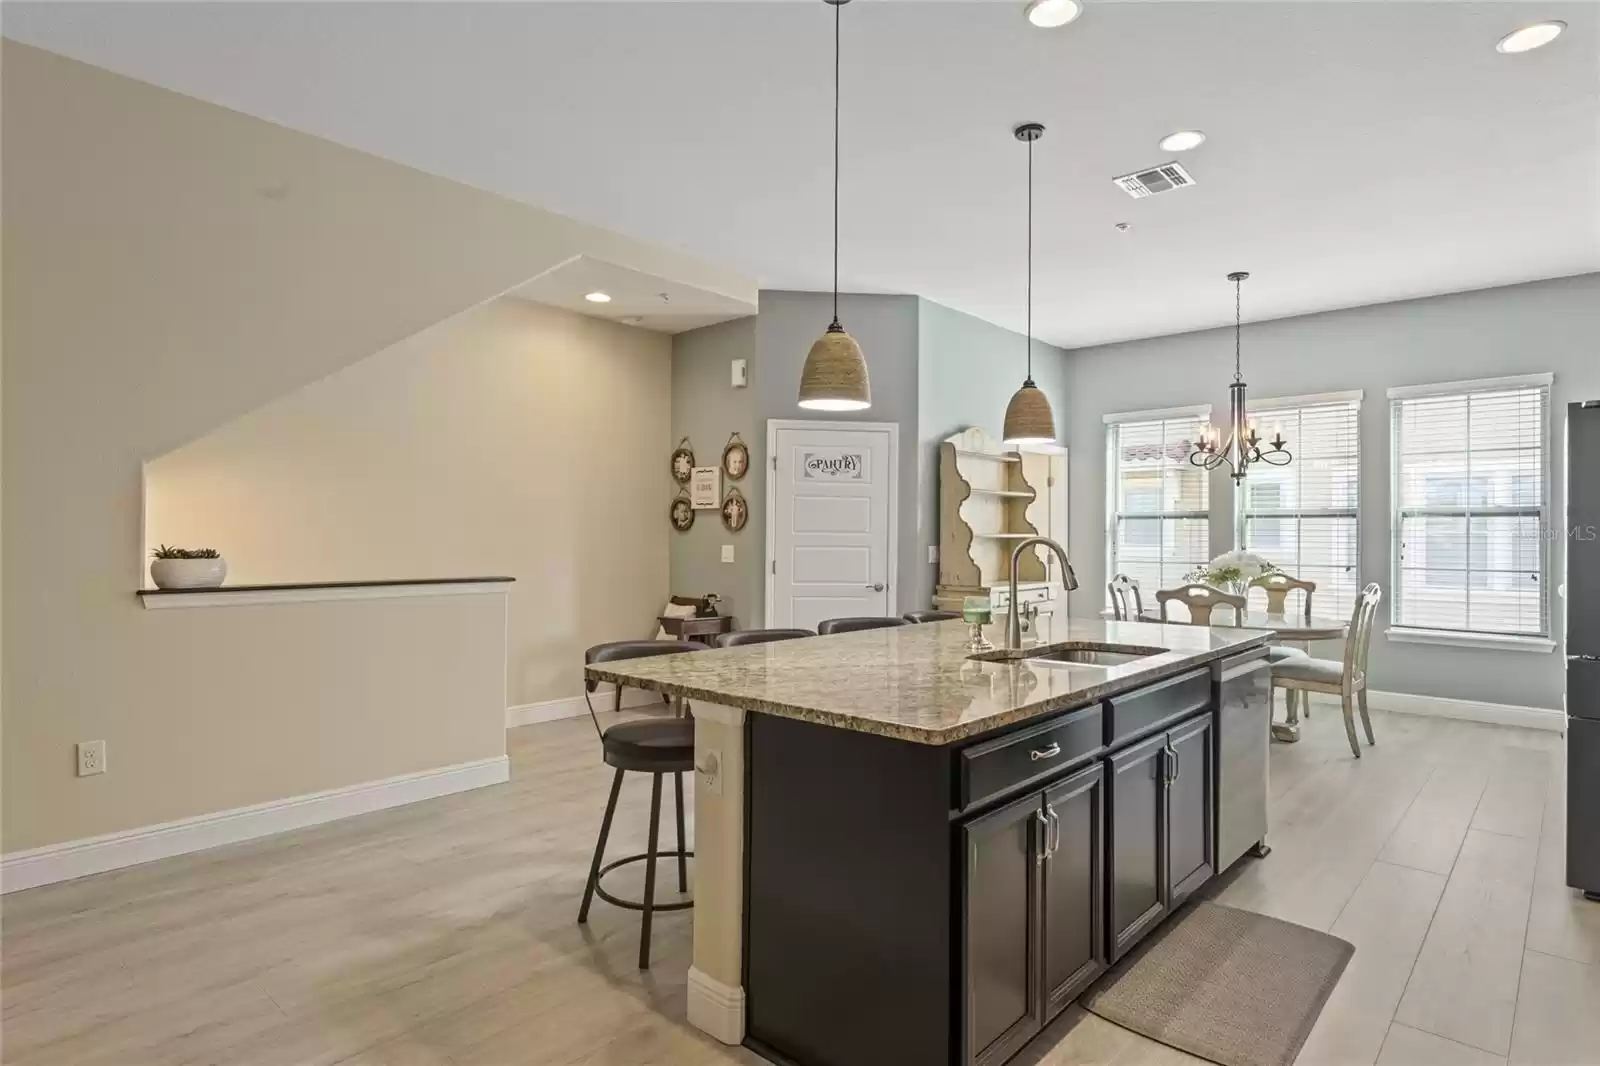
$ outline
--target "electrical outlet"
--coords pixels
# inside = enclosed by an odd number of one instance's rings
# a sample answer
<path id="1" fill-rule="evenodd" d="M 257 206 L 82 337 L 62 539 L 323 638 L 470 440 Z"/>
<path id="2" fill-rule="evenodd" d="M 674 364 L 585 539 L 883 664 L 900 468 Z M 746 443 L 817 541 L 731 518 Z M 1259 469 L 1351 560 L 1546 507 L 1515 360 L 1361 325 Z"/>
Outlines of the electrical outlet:
<path id="1" fill-rule="evenodd" d="M 721 752 L 714 749 L 702 753 L 696 766 L 698 780 L 697 789 L 703 787 L 709 795 L 722 796 L 721 761 Z"/>
<path id="2" fill-rule="evenodd" d="M 735 560 L 735 546 L 731 544 L 726 544 L 721 546 L 721 563 L 733 563 Z"/>
<path id="3" fill-rule="evenodd" d="M 104 740 L 95 740 L 76 744 L 77 766 L 77 775 L 81 777 L 101 774 L 106 772 L 106 745 Z"/>

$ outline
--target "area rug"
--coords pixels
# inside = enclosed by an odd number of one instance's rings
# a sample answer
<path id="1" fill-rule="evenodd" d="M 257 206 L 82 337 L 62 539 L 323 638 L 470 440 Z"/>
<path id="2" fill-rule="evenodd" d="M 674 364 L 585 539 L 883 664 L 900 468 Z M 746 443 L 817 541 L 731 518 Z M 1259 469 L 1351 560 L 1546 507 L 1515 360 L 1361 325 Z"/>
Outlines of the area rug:
<path id="1" fill-rule="evenodd" d="M 1328 934 L 1273 918 L 1201 900 L 1180 914 L 1117 965 L 1083 996 L 1081 1005 L 1106 1020 L 1157 1041 L 1225 1066 L 1291 1066 L 1355 950 L 1351 944 Z"/>

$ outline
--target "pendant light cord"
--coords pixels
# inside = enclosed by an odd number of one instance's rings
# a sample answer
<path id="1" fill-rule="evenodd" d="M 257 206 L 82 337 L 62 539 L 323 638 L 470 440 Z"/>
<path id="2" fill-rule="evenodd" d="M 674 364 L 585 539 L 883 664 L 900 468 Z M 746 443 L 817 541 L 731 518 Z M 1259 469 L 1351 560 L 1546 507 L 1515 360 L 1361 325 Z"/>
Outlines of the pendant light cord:
<path id="1" fill-rule="evenodd" d="M 1026 322 L 1027 368 L 1025 384 L 1032 385 L 1031 366 L 1032 343 L 1031 338 L 1031 293 L 1033 258 L 1033 147 L 1034 141 L 1030 139 L 1027 143 L 1028 148 L 1027 197 L 1027 271 Z"/>
<path id="2" fill-rule="evenodd" d="M 842 3 L 834 3 L 836 20 L 835 31 L 835 98 L 834 121 L 833 226 L 833 327 L 839 327 L 838 308 L 839 276 L 838 264 L 839 256 L 839 176 L 840 140 L 840 51 Z"/>

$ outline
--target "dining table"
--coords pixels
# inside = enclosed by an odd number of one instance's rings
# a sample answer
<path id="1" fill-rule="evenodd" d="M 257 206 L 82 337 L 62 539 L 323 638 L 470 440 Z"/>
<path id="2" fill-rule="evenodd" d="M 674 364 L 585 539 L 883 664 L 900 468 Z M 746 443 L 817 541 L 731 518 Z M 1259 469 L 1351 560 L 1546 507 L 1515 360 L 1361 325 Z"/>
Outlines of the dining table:
<path id="1" fill-rule="evenodd" d="M 1303 647 L 1314 641 L 1343 640 L 1349 633 L 1349 620 L 1295 612 L 1272 612 L 1261 610 L 1246 610 L 1238 625 L 1244 628 L 1270 631 L 1275 635 L 1272 643 Z M 1271 722 L 1272 739 L 1284 743 L 1297 743 L 1300 737 L 1298 704 L 1290 705 L 1286 696 L 1285 720 Z M 1144 621 L 1164 622 L 1158 612 L 1146 611 L 1139 618 Z M 1223 618 L 1227 610 L 1219 608 Z"/>

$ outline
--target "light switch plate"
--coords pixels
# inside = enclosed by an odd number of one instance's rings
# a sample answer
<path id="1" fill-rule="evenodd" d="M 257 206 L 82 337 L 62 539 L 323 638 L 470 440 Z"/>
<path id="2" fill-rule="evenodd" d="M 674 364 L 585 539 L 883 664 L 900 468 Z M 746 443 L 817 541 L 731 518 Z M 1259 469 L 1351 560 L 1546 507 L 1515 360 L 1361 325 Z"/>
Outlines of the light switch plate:
<path id="1" fill-rule="evenodd" d="M 733 563 L 735 560 L 735 546 L 730 544 L 724 544 L 721 548 L 721 562 L 726 563 Z"/>
<path id="2" fill-rule="evenodd" d="M 938 545 L 929 545 L 927 549 L 927 559 L 928 563 L 933 564 L 938 562 Z"/>

